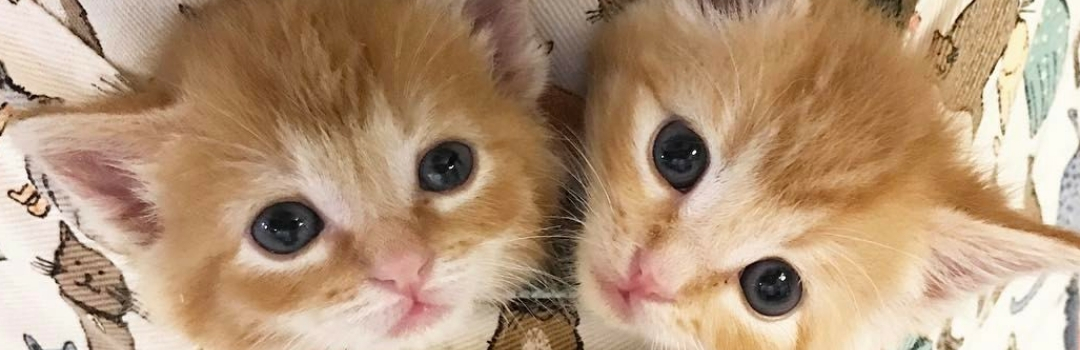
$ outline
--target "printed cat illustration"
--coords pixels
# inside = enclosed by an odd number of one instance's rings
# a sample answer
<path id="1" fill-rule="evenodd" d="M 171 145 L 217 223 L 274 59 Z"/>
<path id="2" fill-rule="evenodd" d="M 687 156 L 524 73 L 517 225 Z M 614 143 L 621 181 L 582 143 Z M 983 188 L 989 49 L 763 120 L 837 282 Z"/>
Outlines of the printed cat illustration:
<path id="1" fill-rule="evenodd" d="M 982 92 L 995 66 L 1002 54 L 1019 19 L 1019 8 L 1015 0 L 975 0 L 964 9 L 947 33 L 934 31 L 929 54 L 937 70 L 941 89 L 944 93 L 946 107 L 951 111 L 970 112 L 974 126 L 978 126 L 983 115 Z"/>
<path id="2" fill-rule="evenodd" d="M 105 256 L 81 243 L 65 222 L 59 221 L 60 242 L 51 261 L 39 257 L 35 265 L 44 273 L 54 279 L 59 287 L 61 296 L 73 308 L 86 335 L 89 350 L 134 350 L 134 340 L 123 317 L 130 312 L 136 312 L 135 302 L 120 270 Z"/>
<path id="3" fill-rule="evenodd" d="M 581 338 L 576 329 L 579 322 L 578 314 L 567 306 L 563 306 L 568 302 L 551 299 L 519 299 L 512 302 L 510 306 L 500 317 L 498 326 L 493 337 L 489 342 L 488 350 L 580 350 L 584 348 Z"/>
<path id="4" fill-rule="evenodd" d="M 46 350 L 31 336 L 27 334 L 23 334 L 24 341 L 28 348 L 28 350 Z M 60 350 L 78 350 L 75 344 L 70 341 L 66 341 Z"/>

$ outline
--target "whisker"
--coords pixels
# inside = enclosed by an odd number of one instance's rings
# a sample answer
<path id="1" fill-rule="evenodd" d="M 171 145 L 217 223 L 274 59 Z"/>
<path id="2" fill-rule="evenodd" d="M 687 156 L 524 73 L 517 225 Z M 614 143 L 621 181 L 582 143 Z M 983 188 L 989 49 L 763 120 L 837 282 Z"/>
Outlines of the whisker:
<path id="1" fill-rule="evenodd" d="M 862 312 L 860 307 L 857 301 L 857 298 L 854 291 L 851 287 L 850 282 L 847 278 L 845 273 L 836 265 L 828 259 L 821 259 L 821 261 L 830 266 L 836 273 L 836 275 L 843 279 L 845 287 L 848 291 L 851 303 L 855 310 L 857 315 L 861 318 L 866 316 Z"/>
<path id="2" fill-rule="evenodd" d="M 924 259 L 909 252 L 898 249 L 879 242 L 868 239 L 853 236 L 826 232 L 822 234 L 832 237 L 846 239 L 851 241 L 869 244 L 874 246 L 892 251 L 906 256 L 919 261 Z M 852 231 L 850 232 L 857 233 L 859 232 Z"/>
<path id="3" fill-rule="evenodd" d="M 863 266 L 860 265 L 850 258 L 849 254 L 842 249 L 832 246 L 825 246 L 827 250 L 834 253 L 838 256 L 846 261 L 859 272 L 870 285 L 874 289 L 879 305 L 884 306 L 885 301 L 884 296 L 876 283 Z"/>

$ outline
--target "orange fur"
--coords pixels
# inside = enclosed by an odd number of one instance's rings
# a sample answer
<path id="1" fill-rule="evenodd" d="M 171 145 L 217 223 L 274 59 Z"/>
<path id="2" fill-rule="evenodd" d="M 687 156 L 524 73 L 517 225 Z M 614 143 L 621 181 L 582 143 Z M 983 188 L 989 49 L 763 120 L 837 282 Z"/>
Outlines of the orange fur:
<path id="1" fill-rule="evenodd" d="M 905 48 L 897 26 L 853 1 L 814 1 L 809 8 L 785 1 L 767 1 L 754 11 L 722 12 L 694 0 L 639 0 L 601 29 L 593 45 L 592 76 L 586 111 L 587 149 L 593 168 L 583 235 L 577 257 L 582 307 L 627 330 L 661 344 L 679 348 L 730 349 L 863 349 L 896 347 L 909 330 L 934 325 L 953 302 L 1019 275 L 1077 268 L 1080 240 L 1070 233 L 1030 221 L 1007 208 L 999 189 L 988 183 L 969 164 L 956 129 L 940 114 L 926 61 Z M 669 188 L 653 168 L 650 153 L 655 132 L 674 115 L 685 119 L 707 142 L 712 159 L 703 179 L 686 195 Z M 772 320 L 758 315 L 746 305 L 738 281 L 743 267 L 770 256 L 789 261 L 802 275 L 804 292 L 800 305 L 790 314 Z M 603 297 L 597 275 L 625 276 L 632 254 L 639 248 L 652 252 L 658 278 L 678 290 L 672 303 L 648 302 L 628 318 L 616 316 Z"/>
<path id="2" fill-rule="evenodd" d="M 183 25 L 164 47 L 159 72 L 137 92 L 88 105 L 45 110 L 21 118 L 9 131 L 28 153 L 44 161 L 63 183 L 80 183 L 83 169 L 67 161 L 103 155 L 112 177 L 134 176 L 139 198 L 151 204 L 148 211 L 116 213 L 115 204 L 68 187 L 80 197 L 86 229 L 106 238 L 110 247 L 127 254 L 140 277 L 139 290 L 155 322 L 175 326 L 207 349 L 429 347 L 476 309 L 501 301 L 538 266 L 543 250 L 537 236 L 556 199 L 560 175 L 550 131 L 535 110 L 545 70 L 541 54 L 502 52 L 495 63 L 524 66 L 493 66 L 492 49 L 501 44 L 497 30 L 476 32 L 462 9 L 464 1 L 406 0 L 286 0 L 274 1 L 220 1 L 198 11 L 194 21 Z M 427 247 L 436 253 L 435 275 L 445 299 L 454 301 L 454 311 L 431 330 L 409 337 L 386 336 L 385 301 L 366 281 L 372 255 L 408 244 Z M 255 251 L 247 234 L 252 219 L 263 206 L 281 199 L 297 199 L 313 204 L 328 224 L 309 254 L 317 262 L 293 268 L 303 256 L 251 264 L 242 257 Z M 416 185 L 416 165 L 426 149 L 445 139 L 467 140 L 477 153 L 476 169 L 468 185 L 445 195 L 422 192 Z"/>

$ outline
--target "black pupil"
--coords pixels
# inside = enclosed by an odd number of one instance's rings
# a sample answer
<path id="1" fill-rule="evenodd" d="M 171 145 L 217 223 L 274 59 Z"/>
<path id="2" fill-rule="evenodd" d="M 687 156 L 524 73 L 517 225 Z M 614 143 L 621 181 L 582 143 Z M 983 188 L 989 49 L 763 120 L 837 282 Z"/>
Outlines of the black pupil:
<path id="1" fill-rule="evenodd" d="M 785 301 L 792 295 L 792 286 L 791 279 L 788 277 L 786 269 L 778 268 L 767 272 L 760 277 L 757 282 L 757 293 L 764 301 L 776 303 Z"/>
<path id="2" fill-rule="evenodd" d="M 291 245 L 296 243 L 300 240 L 299 235 L 301 229 L 305 224 L 301 218 L 287 210 L 279 210 L 270 214 L 266 221 L 262 223 L 263 228 L 273 235 L 277 240 L 286 245 Z"/>
<path id="3" fill-rule="evenodd" d="M 661 155 L 661 159 L 665 162 L 670 169 L 680 173 L 685 173 L 694 169 L 694 162 L 700 158 L 702 144 L 696 140 L 686 137 L 676 137 L 665 143 L 664 143 Z"/>
<path id="4" fill-rule="evenodd" d="M 433 163 L 434 163 L 435 171 L 441 174 L 447 174 L 452 172 L 455 168 L 459 160 L 457 154 L 448 150 L 444 150 L 438 153 Z"/>

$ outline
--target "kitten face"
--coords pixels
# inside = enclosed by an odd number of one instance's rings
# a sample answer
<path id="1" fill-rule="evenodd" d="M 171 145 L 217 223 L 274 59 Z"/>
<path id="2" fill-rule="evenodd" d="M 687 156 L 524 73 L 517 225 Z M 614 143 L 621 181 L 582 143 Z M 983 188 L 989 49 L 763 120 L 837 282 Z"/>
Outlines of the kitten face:
<path id="1" fill-rule="evenodd" d="M 128 234 L 134 266 L 143 274 L 150 313 L 164 317 L 204 344 L 224 348 L 263 347 L 285 342 L 305 348 L 369 348 L 422 347 L 454 329 L 481 304 L 505 299 L 538 263 L 542 251 L 536 238 L 557 191 L 559 166 L 548 146 L 548 130 L 532 111 L 543 75 L 543 61 L 534 57 L 528 36 L 503 38 L 523 23 L 499 16 L 517 16 L 516 2 L 342 1 L 291 0 L 274 2 L 236 1 L 201 9 L 195 23 L 180 31 L 166 51 L 160 85 L 165 86 L 165 106 L 138 107 L 139 95 L 119 101 L 135 107 L 108 107 L 117 114 L 133 109 L 140 115 L 89 115 L 119 130 L 120 143 L 145 145 L 153 152 L 127 155 L 100 140 L 103 135 L 77 135 L 99 141 L 80 150 L 76 143 L 37 151 L 98 214 L 99 227 L 116 227 Z M 25 121 L 21 133 L 58 126 L 62 116 Z M 119 177 L 119 185 L 95 182 L 86 169 Z M 65 142 L 67 136 L 56 136 L 51 142 Z"/>
<path id="2" fill-rule="evenodd" d="M 960 157 L 953 129 L 938 113 L 923 64 L 902 48 L 899 32 L 874 13 L 846 1 L 824 1 L 813 9 L 782 3 L 746 8 L 720 6 L 703 10 L 697 1 L 642 1 L 630 6 L 598 35 L 594 48 L 593 77 L 587 109 L 588 155 L 596 168 L 588 192 L 589 203 L 577 259 L 582 307 L 628 331 L 673 348 L 806 349 L 861 349 L 895 345 L 912 326 L 928 321 L 957 299 L 1015 275 L 1075 264 L 1066 261 L 1077 240 L 1069 234 L 1033 223 L 1006 209 L 998 190 L 982 182 Z"/>

